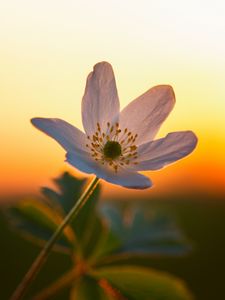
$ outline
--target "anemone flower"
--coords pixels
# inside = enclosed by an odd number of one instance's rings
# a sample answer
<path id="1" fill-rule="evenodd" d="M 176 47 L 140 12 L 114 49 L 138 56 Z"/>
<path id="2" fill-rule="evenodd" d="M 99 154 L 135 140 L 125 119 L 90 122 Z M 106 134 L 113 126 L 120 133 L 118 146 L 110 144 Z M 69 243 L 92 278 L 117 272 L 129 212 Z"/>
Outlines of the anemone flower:
<path id="1" fill-rule="evenodd" d="M 120 112 L 119 100 L 112 66 L 106 62 L 102 62 L 95 65 L 93 70 L 89 75 L 87 79 L 85 91 L 82 101 L 82 120 L 85 133 L 63 120 L 55 118 L 34 118 L 31 120 L 33 125 L 57 141 L 66 151 L 66 161 L 81 171 L 86 173 L 93 174 L 111 183 L 134 189 L 144 189 L 152 186 L 150 179 L 142 174 L 137 171 L 157 170 L 186 156 L 192 152 L 197 143 L 197 139 L 195 135 L 192 131 L 181 131 L 169 133 L 165 137 L 154 140 L 155 137 L 160 127 L 171 111 L 175 103 L 175 96 L 172 87 L 168 85 L 159 85 L 152 88 L 134 100 Z"/>

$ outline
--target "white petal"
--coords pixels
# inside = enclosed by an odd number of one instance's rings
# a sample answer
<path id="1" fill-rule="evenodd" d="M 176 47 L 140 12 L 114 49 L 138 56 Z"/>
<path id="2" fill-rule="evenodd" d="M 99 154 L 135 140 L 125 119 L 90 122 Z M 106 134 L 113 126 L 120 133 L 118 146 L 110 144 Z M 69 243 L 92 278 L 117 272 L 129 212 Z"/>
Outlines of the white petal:
<path id="1" fill-rule="evenodd" d="M 129 171 L 124 169 L 119 169 L 116 174 L 112 169 L 102 165 L 91 158 L 91 156 L 85 155 L 80 155 L 76 153 L 70 152 L 66 154 L 66 161 L 77 168 L 81 171 L 87 173 L 92 173 L 108 182 L 128 188 L 137 189 L 144 189 L 148 188 L 152 186 L 152 184 L 148 177 L 133 171 Z"/>
<path id="2" fill-rule="evenodd" d="M 55 119 L 47 118 L 35 118 L 31 119 L 31 121 L 34 126 L 45 133 L 49 136 L 56 140 L 66 151 L 74 151 L 81 152 L 86 151 L 85 147 L 86 141 L 86 135 L 78 129 L 65 121 L 64 121 L 60 119 L 53 118 Z"/>
<path id="3" fill-rule="evenodd" d="M 102 62 L 95 65 L 93 72 L 90 73 L 87 79 L 85 91 L 82 102 L 82 116 L 83 126 L 85 131 L 88 135 L 92 135 L 96 131 L 96 127 L 97 123 L 99 123 L 103 132 L 107 127 L 107 122 L 117 122 L 119 114 L 119 102 L 115 80 L 113 70 L 110 64 L 106 62 Z"/>
<path id="4" fill-rule="evenodd" d="M 114 172 L 107 175 L 104 179 L 109 182 L 115 184 L 128 188 L 133 189 L 144 189 L 148 188 L 152 186 L 152 183 L 149 178 L 139 173 L 126 170 L 120 170 L 116 173 Z"/>
<path id="5" fill-rule="evenodd" d="M 94 160 L 92 158 L 90 154 L 88 153 L 69 152 L 66 155 L 66 161 L 79 170 L 85 173 L 94 174 L 95 174 L 99 177 L 101 177 L 96 174 L 99 174 L 101 171 L 101 165 Z"/>
<path id="6" fill-rule="evenodd" d="M 172 109 L 175 103 L 175 96 L 172 87 L 165 85 L 160 85 L 152 88 L 142 95 L 133 101 L 127 106 L 123 109 L 120 115 L 120 125 L 122 129 L 126 128 L 134 134 L 138 134 L 137 141 L 137 145 L 144 143 L 153 139 L 160 127 L 163 122 L 167 117 Z"/>
<path id="7" fill-rule="evenodd" d="M 139 163 L 131 169 L 142 171 L 140 170 L 157 170 L 182 158 L 186 156 L 192 152 L 196 146 L 197 142 L 197 138 L 195 134 L 191 131 L 183 131 L 177 132 L 170 133 L 164 138 L 159 139 L 142 145 L 138 147 L 138 157 Z"/>

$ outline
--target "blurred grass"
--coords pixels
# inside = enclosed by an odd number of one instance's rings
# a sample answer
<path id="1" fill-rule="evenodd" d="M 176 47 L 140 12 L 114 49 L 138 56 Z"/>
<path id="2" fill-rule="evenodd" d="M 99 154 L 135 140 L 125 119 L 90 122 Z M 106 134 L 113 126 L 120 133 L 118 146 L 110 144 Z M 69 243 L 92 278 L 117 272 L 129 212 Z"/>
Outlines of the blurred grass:
<path id="1" fill-rule="evenodd" d="M 166 197 L 149 201 L 149 209 L 159 209 L 164 212 L 175 218 L 178 224 L 185 234 L 191 241 L 193 248 L 192 253 L 184 257 L 155 258 L 149 262 L 143 261 L 144 265 L 148 264 L 156 269 L 165 270 L 184 279 L 196 297 L 196 300 L 204 300 L 225 299 L 224 282 L 225 272 L 225 196 L 216 196 L 198 194 L 191 196 L 177 196 L 172 199 Z M 0 214 L 0 238 L 1 242 L 0 251 L 0 300 L 7 300 L 14 289 L 40 250 L 32 245 L 32 244 L 22 239 L 9 229 L 2 214 Z M 27 297 L 29 300 L 31 294 L 50 283 L 63 272 L 69 269 L 70 263 L 69 258 L 64 255 L 54 253 L 50 257 L 48 261 L 41 272 L 38 276 L 30 292 Z M 64 291 L 52 300 L 68 299 L 68 291 Z M 142 205 L 139 198 L 140 205 Z"/>

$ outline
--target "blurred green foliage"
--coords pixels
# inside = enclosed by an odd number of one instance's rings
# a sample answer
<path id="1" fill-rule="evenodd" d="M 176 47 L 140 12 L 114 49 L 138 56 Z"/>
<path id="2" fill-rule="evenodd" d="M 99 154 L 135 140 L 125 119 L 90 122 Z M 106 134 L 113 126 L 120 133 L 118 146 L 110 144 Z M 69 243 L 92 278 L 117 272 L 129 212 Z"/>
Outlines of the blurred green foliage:
<path id="1" fill-rule="evenodd" d="M 99 186 L 79 215 L 64 232 L 58 243 L 54 248 L 54 252 L 27 295 L 27 299 L 97 299 L 129 299 L 133 300 L 152 299 L 161 300 L 192 299 L 191 295 L 183 281 L 165 272 L 153 270 L 153 266 L 157 268 L 167 269 L 170 262 L 174 265 L 174 260 L 181 259 L 190 251 L 190 244 L 168 215 L 168 212 L 158 209 L 154 202 L 117 201 L 98 204 L 100 190 Z M 46 188 L 42 190 L 45 197 L 41 199 L 27 199 L 6 210 L 8 221 L 13 229 L 20 233 L 25 239 L 22 245 L 19 236 L 11 236 L 14 245 L 18 245 L 18 249 L 13 252 L 11 248 L 6 256 L 10 259 L 10 254 L 19 252 L 17 267 L 20 272 L 8 290 L 5 285 L 0 291 L 0 299 L 8 299 L 9 295 L 20 279 L 40 249 L 36 246 L 42 246 L 79 197 L 86 182 L 75 178 L 68 173 L 64 173 L 61 177 L 55 180 L 57 191 Z M 28 252 L 34 255 L 29 261 L 24 256 Z M 11 273 L 15 267 L 11 263 Z M 160 261 L 164 263 L 160 267 Z M 10 269 L 5 272 L 10 273 Z"/>

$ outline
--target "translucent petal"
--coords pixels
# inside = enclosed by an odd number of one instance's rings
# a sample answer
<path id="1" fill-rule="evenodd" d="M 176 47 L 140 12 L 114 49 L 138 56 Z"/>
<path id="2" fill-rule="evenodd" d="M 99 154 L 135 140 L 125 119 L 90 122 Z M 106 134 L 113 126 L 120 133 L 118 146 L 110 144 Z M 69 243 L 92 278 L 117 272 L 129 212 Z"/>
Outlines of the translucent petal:
<path id="1" fill-rule="evenodd" d="M 120 115 L 120 126 L 122 129 L 126 128 L 134 134 L 138 134 L 136 141 L 137 145 L 153 140 L 161 125 L 167 117 L 172 109 L 175 103 L 175 96 L 172 87 L 165 85 L 160 85 L 152 88 L 138 98 L 134 100 L 123 109 Z"/>
<path id="2" fill-rule="evenodd" d="M 107 122 L 117 122 L 119 113 L 119 102 L 116 85 L 115 79 L 114 75 L 113 70 L 110 64 L 106 62 L 102 62 L 95 65 L 93 72 L 90 73 L 87 79 L 85 91 L 82 102 L 82 116 L 83 126 L 85 131 L 88 135 L 92 135 L 96 130 L 96 126 L 98 122 L 102 130 L 106 131 L 107 126 Z"/>
<path id="3" fill-rule="evenodd" d="M 152 186 L 152 183 L 149 178 L 143 175 L 136 172 L 133 172 L 126 169 L 123 170 L 119 169 L 119 170 L 117 173 L 113 172 L 108 173 L 103 179 L 104 179 L 109 182 L 115 184 L 128 188 L 133 189 L 144 189 L 148 188 Z"/>
<path id="4" fill-rule="evenodd" d="M 31 122 L 35 127 L 54 139 L 67 151 L 76 151 L 81 152 L 85 151 L 86 135 L 81 131 L 72 125 L 63 120 L 54 118 L 55 119 L 49 118 L 34 118 L 30 120 L 32 121 Z"/>
<path id="5" fill-rule="evenodd" d="M 195 134 L 191 131 L 182 131 L 180 132 L 176 132 L 170 133 L 164 138 L 159 139 L 154 141 L 143 144 L 138 147 L 138 159 L 139 163 L 131 168 L 136 171 L 147 170 L 157 170 L 182 158 L 186 156 L 192 152 L 196 146 L 197 142 L 197 138 Z"/>
<path id="6" fill-rule="evenodd" d="M 108 182 L 128 188 L 135 189 L 144 189 L 148 188 L 152 186 L 152 184 L 148 177 L 145 176 L 136 172 L 131 171 L 124 169 L 118 169 L 117 173 L 113 170 L 105 165 L 102 165 L 98 162 L 92 159 L 91 155 L 78 155 L 80 154 L 69 152 L 71 153 L 67 153 L 66 161 L 77 168 L 82 172 L 95 174 L 98 177 L 103 179 Z"/>
<path id="7" fill-rule="evenodd" d="M 95 174 L 99 177 L 101 177 L 97 175 L 101 172 L 101 168 L 100 164 L 96 163 L 96 162 L 91 156 L 91 154 L 87 153 L 69 152 L 66 155 L 66 162 L 67 162 L 82 172 L 90 174 Z"/>

